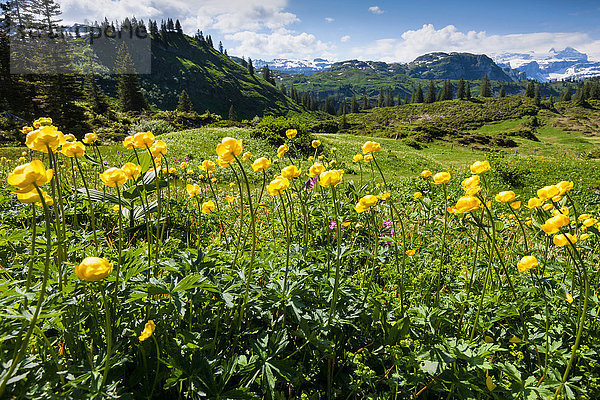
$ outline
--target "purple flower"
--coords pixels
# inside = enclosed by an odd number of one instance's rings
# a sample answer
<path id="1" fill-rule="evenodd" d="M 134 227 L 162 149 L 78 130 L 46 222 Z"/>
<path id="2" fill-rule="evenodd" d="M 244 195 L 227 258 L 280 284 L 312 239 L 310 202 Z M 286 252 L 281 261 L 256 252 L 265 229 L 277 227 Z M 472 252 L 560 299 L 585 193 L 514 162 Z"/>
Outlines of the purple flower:
<path id="1" fill-rule="evenodd" d="M 315 177 L 313 178 L 309 178 L 305 185 L 306 190 L 312 190 L 315 186 L 317 182 L 317 178 Z"/>
<path id="2" fill-rule="evenodd" d="M 107 161 L 103 161 L 103 165 L 107 166 L 108 164 L 109 166 L 109 162 Z"/>
<path id="3" fill-rule="evenodd" d="M 337 228 L 337 224 L 336 221 L 331 221 L 329 228 L 332 230 L 336 229 Z"/>

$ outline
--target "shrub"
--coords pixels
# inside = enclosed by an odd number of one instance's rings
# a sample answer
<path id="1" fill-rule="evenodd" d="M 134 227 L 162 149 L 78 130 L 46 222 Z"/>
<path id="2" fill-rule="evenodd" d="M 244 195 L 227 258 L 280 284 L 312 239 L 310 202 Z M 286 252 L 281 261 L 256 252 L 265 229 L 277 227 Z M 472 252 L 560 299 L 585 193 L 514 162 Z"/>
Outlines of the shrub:
<path id="1" fill-rule="evenodd" d="M 271 145 L 276 146 L 283 144 L 286 138 L 286 131 L 289 129 L 296 129 L 298 133 L 296 140 L 296 144 L 302 152 L 307 152 L 310 148 L 311 137 L 308 132 L 307 126 L 303 124 L 295 117 L 291 118 L 267 116 L 261 119 L 254 127 L 251 133 L 253 137 L 266 139 Z"/>
<path id="2" fill-rule="evenodd" d="M 136 123 L 132 124 L 129 131 L 130 134 L 134 134 L 138 132 L 143 132 L 150 131 L 155 135 L 159 135 L 171 132 L 175 130 L 174 126 L 163 120 L 150 119 L 152 120 L 141 120 Z"/>

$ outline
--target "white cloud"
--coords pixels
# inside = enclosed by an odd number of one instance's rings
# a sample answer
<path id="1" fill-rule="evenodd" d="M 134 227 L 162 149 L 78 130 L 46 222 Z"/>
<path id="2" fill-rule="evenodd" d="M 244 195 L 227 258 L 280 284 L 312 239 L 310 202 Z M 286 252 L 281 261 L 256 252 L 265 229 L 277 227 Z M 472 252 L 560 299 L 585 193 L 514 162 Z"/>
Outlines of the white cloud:
<path id="1" fill-rule="evenodd" d="M 506 52 L 533 53 L 546 53 L 551 48 L 561 49 L 570 46 L 580 51 L 587 53 L 590 59 L 600 60 L 600 41 L 594 41 L 586 33 L 552 33 L 546 32 L 523 34 L 497 35 L 489 35 L 484 31 L 459 32 L 453 24 L 437 30 L 432 24 L 426 24 L 419 30 L 409 30 L 401 34 L 400 38 L 391 38 L 381 39 L 362 47 L 352 48 L 353 55 L 365 59 L 370 59 L 391 62 L 408 62 L 423 54 L 436 51 L 453 52 L 468 52 L 492 56 Z"/>
<path id="2" fill-rule="evenodd" d="M 335 19 L 331 17 L 326 17 L 325 20 L 326 22 L 330 23 L 334 21 Z"/>
<path id="3" fill-rule="evenodd" d="M 349 35 L 344 35 L 346 36 L 342 36 L 340 39 L 341 42 L 348 42 L 351 38 L 351 36 Z"/>
<path id="4" fill-rule="evenodd" d="M 315 54 L 325 54 L 331 50 L 331 46 L 319 40 L 314 35 L 305 32 L 297 33 L 283 29 L 279 29 L 271 33 L 259 33 L 251 31 L 245 31 L 227 35 L 224 37 L 228 40 L 239 42 L 238 46 L 232 48 L 228 53 L 255 57 L 265 57 L 302 58 L 311 57 Z"/>
<path id="5" fill-rule="evenodd" d="M 378 15 L 382 14 L 385 12 L 378 6 L 372 6 L 367 10 L 372 13 Z"/>

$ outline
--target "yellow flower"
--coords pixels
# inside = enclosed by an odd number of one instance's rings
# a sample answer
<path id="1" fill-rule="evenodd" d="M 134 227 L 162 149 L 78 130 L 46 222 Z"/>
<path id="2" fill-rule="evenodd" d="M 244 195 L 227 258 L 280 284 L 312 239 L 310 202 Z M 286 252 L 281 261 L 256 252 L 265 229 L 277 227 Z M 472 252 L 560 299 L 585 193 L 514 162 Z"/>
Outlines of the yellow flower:
<path id="1" fill-rule="evenodd" d="M 327 171 L 319 173 L 319 183 L 321 186 L 329 188 L 337 185 L 341 182 L 343 175 L 343 170 L 331 170 Z"/>
<path id="2" fill-rule="evenodd" d="M 123 141 L 123 146 L 127 149 L 132 150 L 134 147 L 134 142 L 133 144 L 134 137 L 132 136 L 127 136 Z"/>
<path id="3" fill-rule="evenodd" d="M 215 168 L 215 163 L 209 160 L 204 160 L 202 163 L 200 168 L 205 171 L 214 171 L 216 167 Z"/>
<path id="4" fill-rule="evenodd" d="M 422 193 L 420 192 L 415 192 L 413 195 L 413 196 L 415 199 L 419 199 L 422 198 Z"/>
<path id="5" fill-rule="evenodd" d="M 35 203 L 41 205 L 42 203 L 38 191 L 35 189 L 31 190 L 31 191 L 23 193 L 16 192 L 17 198 L 19 202 L 29 204 Z M 41 190 L 44 201 L 48 207 L 53 205 L 53 200 L 45 191 Z"/>
<path id="6" fill-rule="evenodd" d="M 373 156 L 372 154 L 368 154 L 364 156 L 363 161 L 366 163 L 371 162 L 373 160 Z"/>
<path id="7" fill-rule="evenodd" d="M 406 254 L 410 256 L 412 256 L 416 253 L 416 249 L 410 249 L 406 251 Z"/>
<path id="8" fill-rule="evenodd" d="M 468 212 L 476 210 L 481 206 L 481 202 L 477 197 L 471 196 L 462 196 L 457 202 L 455 207 L 457 212 L 461 213 Z"/>
<path id="9" fill-rule="evenodd" d="M 321 141 L 319 140 L 314 140 L 311 142 L 311 146 L 316 149 L 317 148 L 321 145 Z"/>
<path id="10" fill-rule="evenodd" d="M 149 132 L 139 132 L 134 135 L 133 136 L 133 143 L 134 147 L 142 149 L 150 148 L 154 142 L 155 138 L 153 134 L 152 133 L 148 131 Z"/>
<path id="11" fill-rule="evenodd" d="M 44 164 L 39 160 L 35 160 L 30 163 L 21 165 L 15 168 L 13 172 L 7 177 L 7 182 L 8 184 L 17 188 L 19 193 L 25 193 L 34 190 L 36 185 L 41 186 L 49 182 L 53 176 L 53 170 L 51 169 L 46 170 Z"/>
<path id="12" fill-rule="evenodd" d="M 555 236 L 554 235 L 553 242 L 554 244 L 560 247 L 562 247 L 570 243 L 574 245 L 577 241 L 577 237 L 576 236 L 569 233 L 565 233 L 567 234 L 559 234 Z"/>
<path id="13" fill-rule="evenodd" d="M 289 151 L 289 146 L 288 148 L 287 144 L 284 144 L 280 146 L 279 147 L 277 150 L 277 156 L 278 158 L 282 158 L 285 154 L 285 153 Z"/>
<path id="14" fill-rule="evenodd" d="M 569 181 L 562 181 L 556 185 L 559 189 L 559 193 L 560 195 L 564 195 L 565 193 L 573 188 L 574 184 L 573 182 Z"/>
<path id="15" fill-rule="evenodd" d="M 183 170 L 186 170 L 188 168 L 188 164 L 187 162 L 183 162 L 180 164 L 180 168 Z"/>
<path id="16" fill-rule="evenodd" d="M 225 198 L 226 202 L 230 204 L 234 202 L 235 198 L 234 196 L 226 196 Z"/>
<path id="17" fill-rule="evenodd" d="M 115 205 L 112 207 L 112 211 L 117 212 L 120 210 L 120 206 L 119 205 Z"/>
<path id="18" fill-rule="evenodd" d="M 201 188 L 196 184 L 187 184 L 186 186 L 186 190 L 188 194 L 190 197 L 194 197 L 199 194 L 201 193 Z"/>
<path id="19" fill-rule="evenodd" d="M 251 166 L 254 171 L 258 172 L 262 172 L 269 168 L 271 165 L 271 160 L 264 157 L 259 157 L 261 158 L 256 159 Z"/>
<path id="20" fill-rule="evenodd" d="M 583 214 L 579 216 L 578 219 L 579 220 L 581 221 L 592 218 L 593 217 L 589 214 Z"/>
<path id="21" fill-rule="evenodd" d="M 589 234 L 587 233 L 583 233 L 585 234 L 580 235 L 579 239 L 581 240 L 585 240 L 585 239 L 589 238 Z"/>
<path id="22" fill-rule="evenodd" d="M 479 175 L 474 175 L 469 178 L 464 179 L 461 184 L 465 190 L 469 188 L 479 186 L 480 182 L 480 178 Z"/>
<path id="23" fill-rule="evenodd" d="M 75 136 L 72 134 L 69 134 L 65 135 L 65 141 L 68 142 L 75 142 L 77 140 Z M 22 155 L 26 155 L 25 151 Z"/>
<path id="24" fill-rule="evenodd" d="M 296 167 L 297 166 L 291 165 L 282 169 L 281 174 L 283 177 L 289 179 L 298 177 L 301 173 L 301 170 Z"/>
<path id="25" fill-rule="evenodd" d="M 144 341 L 150 337 L 153 333 L 154 332 L 156 327 L 154 322 L 152 321 L 154 320 L 149 320 L 145 325 L 144 329 L 141 333 L 139 337 L 139 341 Z"/>
<path id="26" fill-rule="evenodd" d="M 486 159 L 486 161 L 477 161 L 471 165 L 470 169 L 472 173 L 473 174 L 477 175 L 487 171 L 491 168 L 489 163 Z"/>
<path id="27" fill-rule="evenodd" d="M 505 203 L 514 201 L 516 198 L 515 192 L 511 191 L 502 191 L 495 196 L 495 201 Z"/>
<path id="28" fill-rule="evenodd" d="M 516 201 L 511 203 L 510 202 L 510 207 L 514 209 L 519 209 L 521 206 L 521 201 Z"/>
<path id="29" fill-rule="evenodd" d="M 252 156 L 253 155 L 249 152 L 245 152 L 242 157 L 242 161 L 246 161 L 250 160 L 250 159 Z"/>
<path id="30" fill-rule="evenodd" d="M 433 176 L 433 182 L 436 184 L 441 184 L 449 182 L 449 181 L 451 178 L 451 177 L 450 173 L 446 172 L 439 172 Z"/>
<path id="31" fill-rule="evenodd" d="M 534 197 L 535 198 L 531 198 L 528 200 L 527 207 L 530 209 L 536 208 L 542 206 L 543 202 L 539 199 Z"/>
<path id="32" fill-rule="evenodd" d="M 330 153 L 332 153 L 333 154 L 336 150 L 337 152 L 337 147 L 333 147 L 330 149 Z"/>
<path id="33" fill-rule="evenodd" d="M 574 299 L 571 293 L 567 293 L 565 299 L 569 304 L 573 303 Z"/>
<path id="34" fill-rule="evenodd" d="M 355 206 L 354 208 L 357 213 L 361 213 L 370 209 L 377 204 L 378 200 L 379 199 L 375 196 L 371 195 L 367 195 L 359 199 L 359 201 Z"/>
<path id="35" fill-rule="evenodd" d="M 63 133 L 57 130 L 56 126 L 46 125 L 27 134 L 26 139 L 26 144 L 30 149 L 39 151 L 47 154 L 49 147 L 53 153 L 58 149 L 58 147 L 66 142 L 65 138 Z"/>
<path id="36" fill-rule="evenodd" d="M 272 196 L 274 196 L 278 195 L 282 193 L 288 188 L 290 184 L 288 179 L 281 176 L 276 176 L 275 179 L 271 181 L 267 188 L 268 193 Z"/>
<path id="37" fill-rule="evenodd" d="M 158 158 L 160 158 L 165 155 L 167 151 L 165 142 L 161 140 L 158 140 L 154 142 L 150 148 L 150 151 L 153 157 Z"/>
<path id="38" fill-rule="evenodd" d="M 558 215 L 552 217 L 545 222 L 550 225 L 558 228 L 563 227 L 568 225 L 570 221 L 568 216 L 567 216 L 563 214 L 556 214 Z"/>
<path id="39" fill-rule="evenodd" d="M 545 201 L 554 197 L 560 193 L 560 189 L 557 186 L 553 185 L 549 185 L 551 186 L 546 186 L 542 188 L 537 191 L 537 195 L 540 200 Z"/>
<path id="40" fill-rule="evenodd" d="M 383 201 L 387 200 L 390 197 L 391 193 L 390 191 L 386 191 L 379 194 L 378 198 Z"/>
<path id="41" fill-rule="evenodd" d="M 297 133 L 298 133 L 296 129 L 289 129 L 286 131 L 286 135 L 288 139 L 292 139 L 296 137 Z"/>
<path id="42" fill-rule="evenodd" d="M 468 196 L 474 196 L 481 191 L 481 187 L 479 186 L 475 186 L 473 187 L 465 188 L 465 195 Z"/>
<path id="43" fill-rule="evenodd" d="M 111 263 L 105 258 L 93 257 L 86 257 L 80 264 L 76 266 L 74 271 L 77 276 L 82 280 L 91 281 L 99 281 L 105 278 L 111 273 L 113 268 Z"/>
<path id="44" fill-rule="evenodd" d="M 61 153 L 64 155 L 68 157 L 80 157 L 84 156 L 85 152 L 85 146 L 83 143 L 79 142 L 67 142 L 62 146 Z"/>
<path id="45" fill-rule="evenodd" d="M 215 205 L 213 201 L 211 200 L 208 201 L 203 203 L 201 207 L 202 212 L 203 214 L 207 214 L 211 213 L 215 211 Z"/>
<path id="46" fill-rule="evenodd" d="M 222 168 L 226 168 L 230 166 L 230 164 L 233 159 L 229 161 L 226 160 L 220 157 L 218 157 L 216 162 L 218 166 Z"/>
<path id="47" fill-rule="evenodd" d="M 142 169 L 140 165 L 137 165 L 131 162 L 127 162 L 127 163 L 123 165 L 122 170 L 127 178 L 128 179 L 134 180 L 138 178 L 141 173 L 141 169 Z"/>
<path id="48" fill-rule="evenodd" d="M 375 152 L 377 152 L 381 150 L 381 146 L 378 142 L 368 141 L 363 144 L 362 149 L 363 153 L 366 154 L 371 154 Z"/>
<path id="49" fill-rule="evenodd" d="M 548 235 L 550 235 L 558 232 L 559 230 L 559 228 L 547 222 L 543 224 L 542 223 L 541 227 L 544 232 Z"/>
<path id="50" fill-rule="evenodd" d="M 553 204 L 549 203 L 548 204 L 544 204 L 542 208 L 543 208 L 543 210 L 547 211 L 553 208 L 554 208 Z"/>
<path id="51" fill-rule="evenodd" d="M 529 255 L 530 256 L 525 256 L 518 262 L 517 266 L 519 271 L 522 272 L 538 267 L 538 262 L 535 256 Z"/>
<path id="52" fill-rule="evenodd" d="M 568 207 L 564 206 L 560 208 L 560 213 L 561 213 L 565 215 L 569 215 L 569 211 Z"/>
<path id="53" fill-rule="evenodd" d="M 309 170 L 309 176 L 313 178 L 317 177 L 318 176 L 323 172 L 325 171 L 325 167 L 321 164 L 320 163 L 316 163 L 312 165 Z"/>
<path id="54" fill-rule="evenodd" d="M 187 174 L 190 175 L 194 174 L 194 170 L 192 168 L 188 168 L 186 171 Z"/>
<path id="55" fill-rule="evenodd" d="M 426 178 L 430 177 L 432 174 L 432 172 L 428 170 L 424 170 L 420 173 L 421 177 Z"/>
<path id="56" fill-rule="evenodd" d="M 32 131 L 34 130 L 34 128 L 29 126 L 24 126 L 21 130 L 21 132 L 25 135 L 26 135 Z"/>
<path id="57" fill-rule="evenodd" d="M 357 154 L 353 156 L 353 160 L 354 162 L 358 162 L 363 160 L 363 155 L 361 154 Z"/>
<path id="58" fill-rule="evenodd" d="M 98 138 L 96 134 L 94 133 L 86 133 L 83 140 L 83 143 L 88 144 L 92 144 L 98 140 Z"/>
<path id="59" fill-rule="evenodd" d="M 127 178 L 123 170 L 119 168 L 114 167 L 108 169 L 99 175 L 104 185 L 111 187 L 120 186 L 125 185 Z"/>
<path id="60" fill-rule="evenodd" d="M 598 222 L 597 219 L 593 218 L 591 218 L 583 221 L 583 225 L 586 227 L 590 227 L 594 225 Z"/>

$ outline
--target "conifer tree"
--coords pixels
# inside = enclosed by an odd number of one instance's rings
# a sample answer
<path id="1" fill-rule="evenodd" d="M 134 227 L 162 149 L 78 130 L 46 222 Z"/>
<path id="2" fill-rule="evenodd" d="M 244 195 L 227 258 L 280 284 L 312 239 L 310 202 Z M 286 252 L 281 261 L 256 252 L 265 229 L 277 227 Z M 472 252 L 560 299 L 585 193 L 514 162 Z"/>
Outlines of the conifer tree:
<path id="1" fill-rule="evenodd" d="M 408 94 L 406 94 L 404 100 L 404 104 L 408 104 L 411 103 L 411 99 Z"/>
<path id="2" fill-rule="evenodd" d="M 529 80 L 527 86 L 525 93 L 525 96 L 530 98 L 534 98 L 535 94 L 534 80 Z"/>
<path id="3" fill-rule="evenodd" d="M 179 20 L 177 19 L 175 23 L 175 30 L 178 35 L 183 35 L 183 32 L 182 27 Z"/>
<path id="4" fill-rule="evenodd" d="M 359 111 L 358 103 L 356 97 L 356 95 L 353 95 L 351 103 L 351 113 L 358 113 Z"/>
<path id="5" fill-rule="evenodd" d="M 446 79 L 444 82 L 443 90 L 442 91 L 441 100 L 452 100 L 453 98 L 453 91 L 452 86 L 450 80 Z"/>
<path id="6" fill-rule="evenodd" d="M 465 89 L 465 82 L 463 78 L 461 78 L 458 84 L 457 91 L 456 95 L 457 99 L 464 100 L 466 96 Z"/>
<path id="7" fill-rule="evenodd" d="M 223 46 L 222 41 L 219 41 L 218 48 L 218 50 L 222 55 L 224 50 Z"/>
<path id="8" fill-rule="evenodd" d="M 485 97 L 491 97 L 491 89 L 489 80 L 487 75 L 486 73 L 484 77 L 483 77 L 480 89 L 480 96 Z"/>
<path id="9" fill-rule="evenodd" d="M 183 112 L 192 112 L 193 110 L 193 105 L 189 96 L 185 90 L 184 88 L 181 93 L 178 100 L 177 110 Z"/>
<path id="10" fill-rule="evenodd" d="M 252 75 L 253 77 L 254 73 L 254 67 L 252 63 L 252 61 L 249 57 L 248 59 L 248 70 L 251 76 Z"/>
<path id="11" fill-rule="evenodd" d="M 429 83 L 427 92 L 424 101 L 426 103 L 431 103 L 435 102 L 436 98 L 436 89 L 433 80 L 430 80 Z"/>
<path id="12" fill-rule="evenodd" d="M 121 43 L 117 55 L 117 59 L 115 71 L 119 75 L 118 80 L 118 92 L 117 90 L 118 103 L 120 110 L 125 112 L 132 111 L 140 111 L 148 108 L 147 102 L 142 92 L 138 76 L 136 73 L 132 60 L 125 43 Z"/>
<path id="13" fill-rule="evenodd" d="M 540 90 L 540 86 L 538 83 L 535 87 L 534 102 L 537 107 L 541 106 L 541 99 Z"/>
<path id="14" fill-rule="evenodd" d="M 411 102 L 415 103 L 423 103 L 424 101 L 424 97 L 422 89 L 420 83 L 417 88 L 417 90 L 414 96 L 414 101 Z"/>
<path id="15" fill-rule="evenodd" d="M 571 101 L 572 97 L 572 93 L 571 88 L 569 85 L 567 88 L 562 94 L 559 100 L 560 101 Z"/>
<path id="16" fill-rule="evenodd" d="M 377 107 L 382 107 L 384 106 L 384 102 L 383 89 L 380 88 L 377 104 Z"/>
<path id="17" fill-rule="evenodd" d="M 470 100 L 472 96 L 471 93 L 470 83 L 468 81 L 467 84 L 465 92 L 465 98 L 468 100 Z"/>
<path id="18" fill-rule="evenodd" d="M 347 111 L 346 107 L 346 103 L 344 100 L 342 107 L 341 120 L 339 125 L 339 129 L 343 129 L 342 130 L 347 128 L 347 120 L 346 115 Z"/>
<path id="19" fill-rule="evenodd" d="M 287 96 L 287 89 L 285 85 L 285 84 L 282 83 L 280 87 L 280 89 L 283 95 Z"/>
<path id="20" fill-rule="evenodd" d="M 501 86 L 499 94 L 499 97 L 506 97 L 506 95 L 505 86 L 503 86 L 505 85 Z"/>
<path id="21" fill-rule="evenodd" d="M 397 98 L 397 105 L 402 105 L 402 100 L 401 93 L 398 93 Z"/>
<path id="22" fill-rule="evenodd" d="M 366 94 L 367 93 L 363 94 L 362 103 L 362 110 L 366 110 L 370 108 L 370 103 L 368 98 Z"/>
<path id="23" fill-rule="evenodd" d="M 230 107 L 229 112 L 229 121 L 237 121 L 237 114 L 235 110 L 233 103 Z"/>

